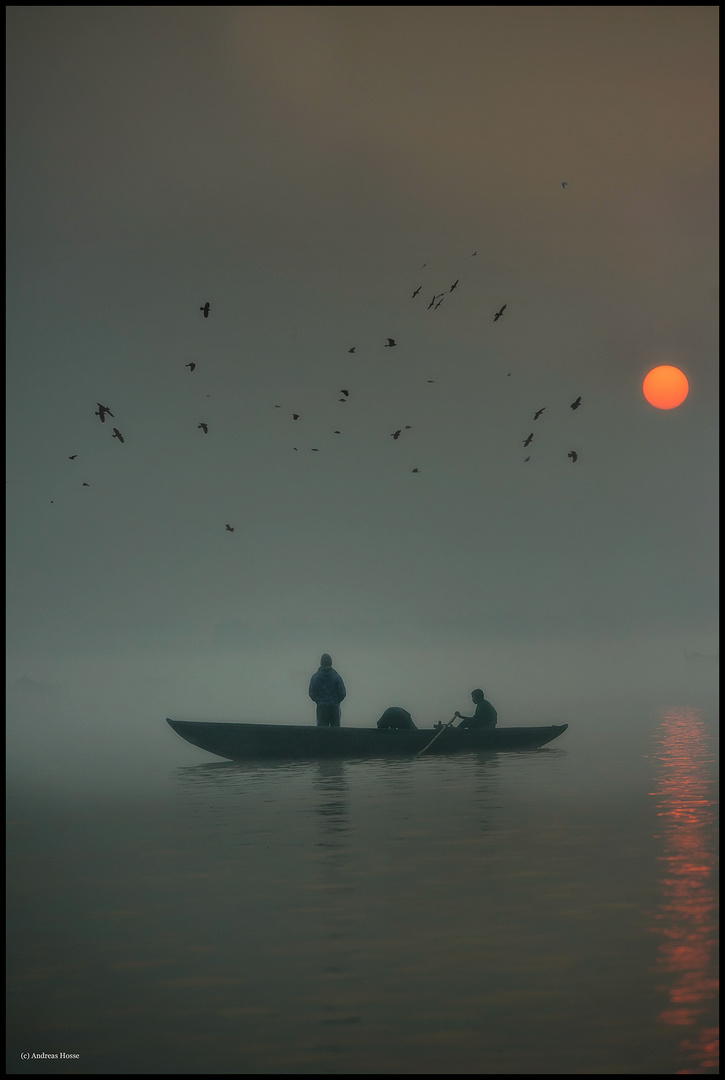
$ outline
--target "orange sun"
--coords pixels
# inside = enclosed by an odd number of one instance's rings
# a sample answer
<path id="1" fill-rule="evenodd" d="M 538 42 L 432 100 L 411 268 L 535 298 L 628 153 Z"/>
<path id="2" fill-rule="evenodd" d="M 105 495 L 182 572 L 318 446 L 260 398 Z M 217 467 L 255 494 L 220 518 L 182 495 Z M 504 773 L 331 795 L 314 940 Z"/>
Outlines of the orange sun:
<path id="1" fill-rule="evenodd" d="M 676 408 L 686 399 L 689 391 L 688 380 L 682 371 L 676 367 L 668 365 L 664 365 L 653 368 L 646 376 L 643 383 L 643 393 L 648 402 L 655 407 L 664 410 Z"/>

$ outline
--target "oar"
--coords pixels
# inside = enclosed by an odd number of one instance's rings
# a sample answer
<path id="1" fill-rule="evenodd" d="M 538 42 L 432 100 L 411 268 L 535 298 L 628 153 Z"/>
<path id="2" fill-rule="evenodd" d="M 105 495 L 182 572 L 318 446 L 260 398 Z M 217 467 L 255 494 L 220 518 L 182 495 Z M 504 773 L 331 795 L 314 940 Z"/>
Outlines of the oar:
<path id="1" fill-rule="evenodd" d="M 446 729 L 450 727 L 457 718 L 458 718 L 456 713 L 450 721 L 439 730 L 434 737 L 422 750 L 418 752 L 416 756 L 420 757 L 429 749 Z"/>

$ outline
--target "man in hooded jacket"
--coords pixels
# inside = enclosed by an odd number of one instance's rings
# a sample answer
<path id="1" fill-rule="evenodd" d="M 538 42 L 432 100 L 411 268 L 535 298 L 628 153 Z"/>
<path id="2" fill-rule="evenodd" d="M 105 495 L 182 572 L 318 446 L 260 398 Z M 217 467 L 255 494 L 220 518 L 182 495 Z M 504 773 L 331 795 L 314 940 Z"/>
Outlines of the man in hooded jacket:
<path id="1" fill-rule="evenodd" d="M 340 704 L 346 696 L 346 688 L 340 675 L 332 666 L 332 661 L 329 654 L 323 652 L 320 662 L 320 666 L 311 678 L 309 686 L 309 697 L 315 702 L 317 707 L 316 714 L 318 726 L 340 727 Z"/>

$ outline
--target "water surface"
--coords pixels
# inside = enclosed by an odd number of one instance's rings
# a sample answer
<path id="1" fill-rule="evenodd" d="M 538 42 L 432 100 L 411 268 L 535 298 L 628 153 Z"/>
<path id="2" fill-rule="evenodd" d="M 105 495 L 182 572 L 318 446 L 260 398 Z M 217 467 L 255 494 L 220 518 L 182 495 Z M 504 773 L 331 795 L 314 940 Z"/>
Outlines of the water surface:
<path id="1" fill-rule="evenodd" d="M 9 1073 L 716 1073 L 714 744 L 706 716 L 680 707 L 654 716 L 631 751 L 623 742 L 578 745 L 575 729 L 542 750 L 445 759 L 240 765 L 212 761 L 173 769 L 153 790 L 62 799 L 14 791 L 9 812 Z M 21 1054 L 62 1052 L 79 1059 L 22 1059 Z"/>

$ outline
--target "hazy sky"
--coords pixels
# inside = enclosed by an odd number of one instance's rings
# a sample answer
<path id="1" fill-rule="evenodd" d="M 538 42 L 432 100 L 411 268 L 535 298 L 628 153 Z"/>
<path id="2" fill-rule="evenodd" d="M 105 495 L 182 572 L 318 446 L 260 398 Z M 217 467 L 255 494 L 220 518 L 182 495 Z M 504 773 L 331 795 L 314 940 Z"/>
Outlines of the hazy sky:
<path id="1" fill-rule="evenodd" d="M 520 700 L 545 697 L 550 715 L 575 684 L 580 694 L 686 674 L 685 653 L 717 650 L 717 172 L 718 14 L 716 7 L 154 7 L 15 7 L 8 8 L 8 679 L 16 704 L 121 722 L 133 709 L 153 725 L 165 716 L 313 722 L 306 684 L 324 649 L 349 685 L 342 722 L 372 724 L 385 706 L 400 703 L 424 722 L 468 705 L 470 688 L 483 685 L 507 720 Z M 642 377 L 660 363 L 676 363 L 690 380 L 690 397 L 674 411 L 655 410 L 642 397 Z M 115 414 L 101 425 L 97 401 Z"/>

